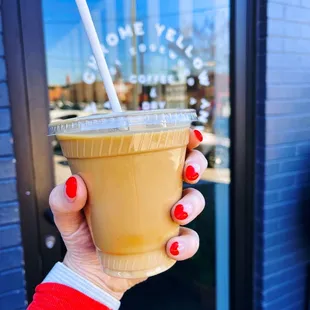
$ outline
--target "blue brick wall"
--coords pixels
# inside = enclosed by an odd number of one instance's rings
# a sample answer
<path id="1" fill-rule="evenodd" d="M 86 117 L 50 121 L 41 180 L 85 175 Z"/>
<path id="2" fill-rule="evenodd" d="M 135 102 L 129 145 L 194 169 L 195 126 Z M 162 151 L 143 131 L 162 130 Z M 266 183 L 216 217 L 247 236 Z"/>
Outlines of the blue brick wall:
<path id="1" fill-rule="evenodd" d="M 310 232 L 308 227 L 310 220 L 310 62 L 310 0 L 261 0 L 260 3 L 257 38 L 258 49 L 257 62 L 257 128 L 256 173 L 255 264 L 255 309 L 274 310 L 304 310 L 306 306 L 307 274 L 307 269 L 310 262 Z"/>
<path id="2" fill-rule="evenodd" d="M 15 161 L 13 147 L 13 139 L 11 129 L 11 123 L 10 108 L 7 84 L 6 83 L 6 74 L 1 15 L 1 6 L 0 9 L 0 309 L 4 310 L 25 309 L 26 305 L 25 301 L 26 299 L 23 260 L 23 256 L 18 201 L 17 197 L 16 182 Z"/>

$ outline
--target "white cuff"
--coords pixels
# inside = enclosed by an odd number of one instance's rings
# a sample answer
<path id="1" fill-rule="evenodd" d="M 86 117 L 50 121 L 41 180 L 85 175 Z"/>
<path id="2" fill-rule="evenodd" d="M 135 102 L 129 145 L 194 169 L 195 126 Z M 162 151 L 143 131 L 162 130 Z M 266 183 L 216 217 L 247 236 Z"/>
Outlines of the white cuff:
<path id="1" fill-rule="evenodd" d="M 43 283 L 49 282 L 52 283 L 57 283 L 65 285 L 77 290 L 113 310 L 118 310 L 120 306 L 120 301 L 116 299 L 112 296 L 95 285 L 89 281 L 85 279 L 70 269 L 63 264 L 59 262 L 55 264 L 55 265 L 43 281 Z"/>

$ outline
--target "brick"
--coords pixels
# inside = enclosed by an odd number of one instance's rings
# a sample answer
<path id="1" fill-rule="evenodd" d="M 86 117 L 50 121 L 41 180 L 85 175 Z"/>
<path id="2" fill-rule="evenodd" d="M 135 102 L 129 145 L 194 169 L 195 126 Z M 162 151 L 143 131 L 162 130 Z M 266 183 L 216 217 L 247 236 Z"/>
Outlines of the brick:
<path id="1" fill-rule="evenodd" d="M 9 109 L 0 109 L 0 131 L 7 131 L 11 128 L 11 124 L 10 113 Z"/>
<path id="2" fill-rule="evenodd" d="M 293 171 L 297 172 L 301 170 L 303 172 L 309 163 L 309 158 L 303 157 L 305 158 L 296 158 L 295 160 L 291 160 L 287 161 L 281 163 L 280 170 L 280 172 L 293 172 Z M 296 172 L 295 175 L 298 175 Z"/>
<path id="3" fill-rule="evenodd" d="M 17 193 L 16 184 L 16 180 L 12 179 L 14 180 L 5 180 L 1 181 L 0 179 L 0 203 L 3 202 L 8 202 L 17 200 Z"/>
<path id="4" fill-rule="evenodd" d="M 0 58 L 0 82 L 6 80 L 6 69 L 5 65 L 4 60 L 3 58 Z"/>
<path id="5" fill-rule="evenodd" d="M 24 290 L 16 290 L 11 292 L 0 295 L 0 309 L 7 310 L 11 310 L 23 307 L 26 305 L 26 295 Z"/>
<path id="6" fill-rule="evenodd" d="M 307 191 L 307 186 L 304 184 L 299 184 L 298 183 L 299 187 L 296 187 L 296 184 L 294 187 L 280 191 L 280 200 L 288 200 L 299 199 L 299 200 L 303 199 L 305 191 Z"/>
<path id="7" fill-rule="evenodd" d="M 297 148 L 296 155 L 309 155 L 310 153 L 310 142 L 308 141 L 309 142 L 302 143 L 297 145 Z"/>
<path id="8" fill-rule="evenodd" d="M 296 202 L 294 201 L 283 201 L 268 205 L 265 205 L 264 211 L 264 215 L 263 215 L 265 220 L 270 220 L 285 216 L 296 212 Z M 299 204 L 303 205 L 303 202 Z"/>
<path id="9" fill-rule="evenodd" d="M 20 226 L 17 224 L 11 224 L 13 225 L 9 225 L 1 227 L 0 228 L 0 248 L 5 248 L 19 245 L 20 243 L 21 245 L 21 235 Z"/>
<path id="10" fill-rule="evenodd" d="M 264 200 L 265 204 L 268 204 L 266 205 L 273 203 L 278 202 L 280 197 L 278 192 L 265 192 L 264 195 Z"/>
<path id="11" fill-rule="evenodd" d="M 284 176 L 271 177 L 267 177 L 265 181 L 265 190 L 268 191 L 285 188 L 290 186 L 294 184 L 295 182 L 295 176 L 293 173 L 292 175 Z"/>
<path id="12" fill-rule="evenodd" d="M 295 213 L 285 216 L 276 218 L 275 219 L 265 220 L 263 226 L 263 231 L 265 234 L 269 234 L 276 233 L 286 230 L 288 226 L 289 227 L 292 228 L 298 226 L 300 223 L 300 216 L 299 212 L 295 212 Z"/>
<path id="13" fill-rule="evenodd" d="M 310 10 L 305 8 L 291 6 L 287 6 L 285 12 L 285 16 L 286 20 L 291 21 L 302 22 L 306 22 L 304 23 L 310 22 Z"/>
<path id="14" fill-rule="evenodd" d="M 0 107 L 4 107 L 9 106 L 9 102 L 8 91 L 7 84 L 2 82 L 2 84 L 0 81 Z"/>
<path id="15" fill-rule="evenodd" d="M 3 178 L 12 178 L 16 176 L 15 165 L 15 159 L 11 157 L 6 157 L 4 158 L 0 158 L 0 179 Z"/>
<path id="16" fill-rule="evenodd" d="M 297 54 L 296 55 L 292 54 L 288 54 L 274 53 L 269 52 L 266 56 L 266 61 L 267 65 L 266 69 L 268 70 L 269 68 L 294 69 L 296 68 L 296 63 L 301 63 L 302 59 L 302 56 Z"/>
<path id="17" fill-rule="evenodd" d="M 281 257 L 271 262 L 265 262 L 264 265 L 263 270 L 264 268 L 264 274 L 268 275 L 276 273 L 280 270 L 284 270 L 295 266 L 297 262 L 307 261 L 306 251 L 302 249 L 290 254 L 286 256 Z"/>
<path id="18" fill-rule="evenodd" d="M 12 203 L 0 204 L 0 225 L 16 223 L 18 223 L 20 219 L 19 214 L 19 206 L 17 202 Z"/>
<path id="19" fill-rule="evenodd" d="M 298 113 L 303 114 L 308 112 L 310 108 L 310 102 L 307 97 L 305 101 L 305 99 L 297 100 L 267 100 L 266 103 L 266 115 L 270 115 L 274 114 L 274 115 Z"/>
<path id="20" fill-rule="evenodd" d="M 272 117 L 267 117 L 266 122 L 266 132 L 272 131 L 277 132 L 277 131 L 300 130 L 310 128 L 310 113 L 308 116 L 298 115 L 297 117 L 293 115 L 292 116 Z"/>
<path id="21" fill-rule="evenodd" d="M 13 140 L 11 134 L 12 133 L 0 133 L 0 156 L 5 156 L 14 154 L 13 153 Z"/>
<path id="22" fill-rule="evenodd" d="M 274 35 L 283 36 L 285 31 L 284 28 L 284 21 L 280 20 L 277 20 L 269 19 L 267 23 L 267 34 L 270 35 Z"/>
<path id="23" fill-rule="evenodd" d="M 266 161 L 277 159 L 282 159 L 291 157 L 295 156 L 296 152 L 296 146 L 292 145 L 286 146 L 281 146 L 278 145 L 274 146 L 270 146 L 266 147 L 265 151 Z"/>
<path id="24" fill-rule="evenodd" d="M 262 259 L 266 262 L 270 261 L 274 261 L 280 257 L 282 257 L 297 251 L 300 248 L 304 248 L 307 246 L 305 238 L 302 237 L 298 239 L 288 240 L 288 242 L 283 244 L 277 245 L 271 248 L 267 249 L 263 249 L 262 254 L 263 258 Z"/>
<path id="25" fill-rule="evenodd" d="M 298 278 L 302 275 L 306 274 L 306 265 L 304 264 L 300 264 L 295 266 L 294 267 L 283 270 L 278 270 L 278 272 L 271 275 L 265 276 L 262 279 L 263 288 L 266 290 L 270 289 L 276 286 L 280 283 L 289 282 L 287 281 L 292 281 L 297 278 Z"/>
<path id="26" fill-rule="evenodd" d="M 273 51 L 274 52 L 280 52 L 284 50 L 284 44 L 285 42 L 283 38 L 273 37 L 269 37 L 267 41 L 267 52 Z"/>
<path id="27" fill-rule="evenodd" d="M 298 278 L 293 280 L 294 281 L 283 282 L 276 286 L 271 289 L 264 292 L 262 297 L 264 302 L 267 303 L 275 300 L 282 296 L 284 296 L 289 292 L 293 291 L 298 287 L 302 287 L 304 284 L 306 280 L 304 275 L 302 275 Z"/>
<path id="28" fill-rule="evenodd" d="M 301 24 L 301 37 L 304 38 L 308 38 L 309 40 L 310 36 L 310 25 L 305 24 Z"/>
<path id="29" fill-rule="evenodd" d="M 302 0 L 270 0 L 268 1 L 278 3 L 282 4 L 293 5 L 299 6 L 300 5 L 300 1 Z"/>
<path id="30" fill-rule="evenodd" d="M 299 235 L 303 228 L 301 227 L 294 228 L 288 227 L 287 230 L 286 230 L 272 234 L 264 235 L 260 236 L 263 238 L 264 246 L 267 249 L 275 246 L 280 244 L 284 244 L 293 240 L 299 239 L 300 237 Z"/>
<path id="31" fill-rule="evenodd" d="M 24 287 L 24 270 L 20 268 L 3 272 L 0 273 L 0 294 L 14 290 L 23 289 Z"/>
<path id="32" fill-rule="evenodd" d="M 280 4 L 276 3 L 273 3 L 269 1 L 267 4 L 267 17 L 272 18 L 278 19 L 282 19 L 284 16 L 284 6 Z"/>
<path id="33" fill-rule="evenodd" d="M 276 99 L 286 99 L 291 98 L 295 100 L 299 98 L 309 98 L 310 94 L 310 85 L 296 86 L 295 85 L 289 86 L 290 85 L 284 86 L 277 85 L 267 86 L 267 99 L 271 100 Z"/>
<path id="34" fill-rule="evenodd" d="M 3 37 L 1 33 L 0 35 L 0 57 L 3 56 L 4 56 L 4 50 L 3 41 Z"/>
<path id="35" fill-rule="evenodd" d="M 306 141 L 309 139 L 310 135 L 310 129 L 307 130 L 290 132 L 287 132 L 281 133 L 282 132 L 276 133 L 271 132 L 267 135 L 266 140 L 266 145 L 284 144 L 293 142 L 297 142 Z"/>
<path id="36" fill-rule="evenodd" d="M 23 266 L 24 263 L 23 258 L 23 252 L 22 247 L 19 246 L 17 247 L 5 249 L 0 250 L 0 271 L 8 270 L 22 266 Z"/>
<path id="37" fill-rule="evenodd" d="M 300 301 L 305 295 L 305 288 L 303 287 L 298 287 L 293 291 L 287 292 L 287 294 L 278 297 L 281 297 L 275 301 L 270 302 L 268 303 L 264 303 L 264 310 L 271 310 L 278 309 L 282 309 L 284 310 L 287 305 L 291 305 L 292 303 L 296 303 Z M 297 309 L 296 309 L 294 310 L 299 310 Z"/>
<path id="38" fill-rule="evenodd" d="M 286 52 L 307 53 L 309 53 L 310 51 L 310 42 L 309 40 L 290 38 L 286 38 L 283 45 L 285 53 Z"/>
<path id="39" fill-rule="evenodd" d="M 309 8 L 310 8 L 310 2 L 307 0 L 301 0 L 302 7 L 303 6 Z"/>
<path id="40" fill-rule="evenodd" d="M 288 85 L 304 84 L 306 80 L 307 81 L 310 81 L 310 71 L 300 71 L 288 69 L 282 69 L 284 70 L 278 69 L 271 69 L 266 71 L 266 81 L 268 85 L 277 84 L 290 84 Z"/>

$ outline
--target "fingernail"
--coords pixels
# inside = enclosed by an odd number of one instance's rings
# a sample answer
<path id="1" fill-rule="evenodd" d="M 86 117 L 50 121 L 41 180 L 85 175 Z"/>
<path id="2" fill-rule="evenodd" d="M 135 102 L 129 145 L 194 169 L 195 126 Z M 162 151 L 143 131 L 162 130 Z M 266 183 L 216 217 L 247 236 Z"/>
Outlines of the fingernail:
<path id="1" fill-rule="evenodd" d="M 75 177 L 72 176 L 66 181 L 65 186 L 66 195 L 70 198 L 72 199 L 76 197 L 77 189 L 77 181 Z"/>
<path id="2" fill-rule="evenodd" d="M 199 176 L 199 170 L 200 170 L 198 165 L 188 165 L 185 171 L 185 175 L 188 180 L 191 181 L 195 181 Z"/>
<path id="3" fill-rule="evenodd" d="M 188 217 L 189 213 L 188 206 L 185 206 L 181 204 L 179 204 L 175 207 L 174 212 L 174 217 L 179 220 L 184 220 Z"/>
<path id="4" fill-rule="evenodd" d="M 175 256 L 179 255 L 179 243 L 177 242 L 173 242 L 170 247 L 170 253 Z"/>
<path id="5" fill-rule="evenodd" d="M 203 141 L 203 136 L 201 132 L 197 130 L 194 130 L 194 133 L 197 139 L 201 142 Z"/>

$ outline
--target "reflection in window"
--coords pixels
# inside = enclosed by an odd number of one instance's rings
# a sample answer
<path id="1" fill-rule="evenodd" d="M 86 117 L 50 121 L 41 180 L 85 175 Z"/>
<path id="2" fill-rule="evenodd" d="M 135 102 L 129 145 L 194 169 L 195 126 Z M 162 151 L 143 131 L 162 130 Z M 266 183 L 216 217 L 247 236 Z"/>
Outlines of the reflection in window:
<path id="1" fill-rule="evenodd" d="M 228 228 L 228 186 L 230 182 L 229 157 L 230 140 L 229 135 L 230 102 L 229 85 L 229 0 L 177 0 L 173 1 L 161 0 L 88 0 L 91 12 L 114 83 L 120 101 L 124 110 L 140 110 L 178 108 L 189 108 L 197 110 L 198 120 L 191 125 L 202 131 L 204 139 L 199 148 L 208 159 L 209 167 L 204 174 L 202 183 L 197 185 L 208 200 L 208 207 L 200 219 L 193 224 L 202 237 L 203 245 L 193 260 L 178 266 L 164 276 L 164 283 L 170 283 L 167 279 L 179 279 L 182 288 L 187 287 L 195 296 L 196 304 L 191 300 L 192 309 L 211 309 L 215 308 L 215 286 L 221 287 L 221 294 L 228 294 L 227 283 L 221 286 L 216 280 L 215 270 L 220 262 L 222 271 L 221 278 L 227 280 L 227 268 L 228 246 L 227 234 Z M 110 105 L 76 7 L 74 1 L 52 0 L 43 0 L 43 10 L 51 119 L 64 119 L 96 113 L 110 113 Z M 53 140 L 56 182 L 63 182 L 68 176 L 70 172 L 56 140 Z M 226 309 L 227 303 L 223 303 L 224 297 L 221 301 L 217 300 L 218 310 Z M 220 254 L 221 263 L 215 253 L 215 247 Z M 222 215 L 214 219 L 220 209 Z M 188 309 L 184 300 L 184 308 Z M 181 303 L 178 309 L 183 309 Z"/>

